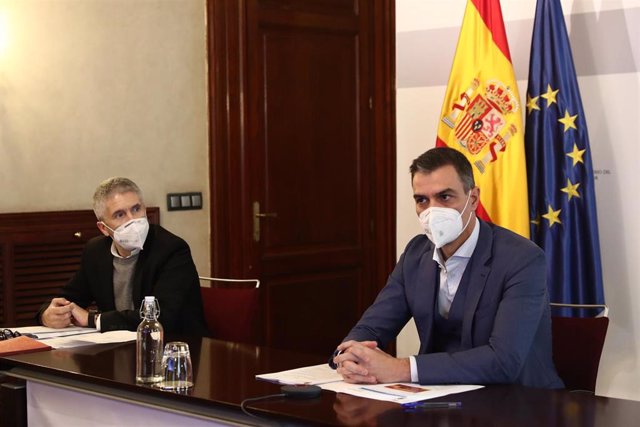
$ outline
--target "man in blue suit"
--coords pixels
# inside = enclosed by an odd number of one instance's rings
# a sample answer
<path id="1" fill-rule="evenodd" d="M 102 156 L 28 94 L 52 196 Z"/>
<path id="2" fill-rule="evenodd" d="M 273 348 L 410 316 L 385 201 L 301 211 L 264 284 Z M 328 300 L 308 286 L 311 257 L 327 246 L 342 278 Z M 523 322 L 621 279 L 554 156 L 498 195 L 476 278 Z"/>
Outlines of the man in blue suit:
<path id="1" fill-rule="evenodd" d="M 359 383 L 418 382 L 422 384 L 517 384 L 545 388 L 563 388 L 563 383 L 555 371 L 551 350 L 551 322 L 543 251 L 532 242 L 508 230 L 478 219 L 474 214 L 479 202 L 480 189 L 475 186 L 471 165 L 463 154 L 451 148 L 433 148 L 415 159 L 410 167 L 416 211 L 426 234 L 417 236 L 410 241 L 385 286 L 371 306 L 337 349 L 332 360 L 346 382 Z M 420 339 L 419 354 L 408 358 L 394 358 L 380 349 L 394 339 L 412 316 L 415 321 Z"/>

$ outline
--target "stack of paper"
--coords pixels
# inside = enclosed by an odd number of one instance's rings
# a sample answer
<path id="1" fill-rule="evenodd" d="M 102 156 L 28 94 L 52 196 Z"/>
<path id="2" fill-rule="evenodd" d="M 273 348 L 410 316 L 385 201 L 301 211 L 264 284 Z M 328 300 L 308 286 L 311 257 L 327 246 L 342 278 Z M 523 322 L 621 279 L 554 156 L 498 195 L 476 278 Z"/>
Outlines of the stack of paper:
<path id="1" fill-rule="evenodd" d="M 39 326 L 33 326 L 14 329 L 25 335 L 34 338 L 43 343 L 53 348 L 69 348 L 93 344 L 116 343 L 132 341 L 136 340 L 136 332 L 122 330 L 118 331 L 111 331 L 102 333 L 93 328 L 73 327 L 58 329 Z"/>
<path id="2" fill-rule="evenodd" d="M 342 376 L 325 364 L 311 366 L 274 373 L 257 375 L 255 376 L 260 379 L 281 384 L 292 385 L 317 385 L 334 382 L 342 380 Z"/>

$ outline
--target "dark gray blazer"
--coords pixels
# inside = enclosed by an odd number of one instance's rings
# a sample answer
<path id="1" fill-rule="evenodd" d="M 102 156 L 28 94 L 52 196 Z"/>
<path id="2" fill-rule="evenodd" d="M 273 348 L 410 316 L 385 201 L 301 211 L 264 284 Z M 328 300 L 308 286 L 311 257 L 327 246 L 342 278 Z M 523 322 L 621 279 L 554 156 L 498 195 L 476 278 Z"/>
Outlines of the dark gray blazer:
<path id="1" fill-rule="evenodd" d="M 433 352 L 434 316 L 436 308 L 438 264 L 432 259 L 434 247 L 425 235 L 418 235 L 410 241 L 390 277 L 374 303 L 344 340 L 375 340 L 381 348 L 394 339 L 411 317 L 415 320 L 421 344 L 416 359 L 420 384 L 516 384 L 544 388 L 563 388 L 563 383 L 557 374 L 552 360 L 551 345 L 551 323 L 544 252 L 530 241 L 506 229 L 479 220 L 480 230 L 478 242 L 461 280 L 468 282 L 462 327 L 461 350 L 453 353 Z"/>

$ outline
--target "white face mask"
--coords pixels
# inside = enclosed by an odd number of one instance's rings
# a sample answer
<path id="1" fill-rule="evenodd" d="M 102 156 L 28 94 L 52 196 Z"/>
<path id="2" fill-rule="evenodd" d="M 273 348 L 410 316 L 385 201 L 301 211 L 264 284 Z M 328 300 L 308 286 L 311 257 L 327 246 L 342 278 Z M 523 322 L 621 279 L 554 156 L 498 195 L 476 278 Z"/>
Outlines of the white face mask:
<path id="1" fill-rule="evenodd" d="M 427 236 L 434 244 L 438 249 L 449 243 L 453 242 L 464 230 L 468 225 L 473 215 L 469 215 L 467 223 L 463 226 L 462 221 L 462 214 L 465 210 L 470 199 L 471 191 L 461 213 L 452 208 L 436 207 L 431 207 L 419 214 L 419 221 L 424 229 Z"/>
<path id="2" fill-rule="evenodd" d="M 113 240 L 125 250 L 129 251 L 140 250 L 142 249 L 148 233 L 149 228 L 149 224 L 146 217 L 133 219 L 121 225 L 114 230 L 102 222 L 104 226 L 113 232 Z"/>

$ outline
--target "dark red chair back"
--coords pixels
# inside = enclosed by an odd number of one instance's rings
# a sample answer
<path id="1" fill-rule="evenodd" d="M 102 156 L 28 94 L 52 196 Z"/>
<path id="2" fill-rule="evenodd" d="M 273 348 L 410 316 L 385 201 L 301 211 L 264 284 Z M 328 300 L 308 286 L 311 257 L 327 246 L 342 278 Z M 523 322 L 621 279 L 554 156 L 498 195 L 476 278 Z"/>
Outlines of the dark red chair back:
<path id="1" fill-rule="evenodd" d="M 553 359 L 558 373 L 564 382 L 567 389 L 572 390 L 582 390 L 595 392 L 597 373 L 608 326 L 610 320 L 606 317 L 580 318 L 568 317 L 554 317 L 552 319 L 552 331 Z"/>
<path id="2" fill-rule="evenodd" d="M 244 343 L 259 344 L 258 322 L 259 316 L 259 288 L 251 287 L 238 288 L 222 287 L 201 287 L 205 318 L 211 337 L 217 339 Z"/>

